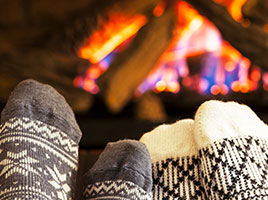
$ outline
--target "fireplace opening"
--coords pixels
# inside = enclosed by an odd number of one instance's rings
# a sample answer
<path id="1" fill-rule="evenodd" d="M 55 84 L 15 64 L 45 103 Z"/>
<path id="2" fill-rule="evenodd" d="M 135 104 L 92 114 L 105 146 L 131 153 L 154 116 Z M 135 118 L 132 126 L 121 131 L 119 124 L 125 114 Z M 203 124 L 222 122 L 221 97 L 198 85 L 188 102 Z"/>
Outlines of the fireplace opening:
<path id="1" fill-rule="evenodd" d="M 173 9 L 176 13 L 174 17 L 174 28 L 169 30 L 172 36 L 168 44 L 151 68 L 149 72 L 136 88 L 130 87 L 133 92 L 134 98 L 140 98 L 145 92 L 152 91 L 157 94 L 165 92 L 177 94 L 184 90 L 195 91 L 197 96 L 216 98 L 219 97 L 225 99 L 231 98 L 245 94 L 252 96 L 258 93 L 264 93 L 267 89 L 267 74 L 257 65 L 251 62 L 250 59 L 245 57 L 227 41 L 223 37 L 219 29 L 207 18 L 198 13 L 198 11 L 185 1 L 177 1 L 172 4 L 168 1 L 160 0 L 153 11 L 153 17 L 159 18 L 166 12 Z M 74 85 L 83 89 L 93 94 L 99 93 L 98 79 L 112 64 L 114 59 L 123 51 L 128 48 L 141 29 L 149 23 L 151 19 L 143 15 L 128 16 L 122 10 L 121 13 L 110 13 L 107 21 L 88 38 L 78 52 L 80 57 L 89 61 L 89 67 L 74 79 Z M 246 27 L 250 26 L 250 21 L 242 16 L 242 7 L 245 3 L 245 0 L 234 0 L 232 1 L 214 1 L 225 6 L 235 22 L 240 23 L 242 27 Z M 113 106 L 107 99 L 108 108 L 110 106 L 112 111 L 117 112 L 125 105 Z M 136 65 L 136 68 L 144 67 Z M 161 29 L 161 23 L 158 28 Z"/>

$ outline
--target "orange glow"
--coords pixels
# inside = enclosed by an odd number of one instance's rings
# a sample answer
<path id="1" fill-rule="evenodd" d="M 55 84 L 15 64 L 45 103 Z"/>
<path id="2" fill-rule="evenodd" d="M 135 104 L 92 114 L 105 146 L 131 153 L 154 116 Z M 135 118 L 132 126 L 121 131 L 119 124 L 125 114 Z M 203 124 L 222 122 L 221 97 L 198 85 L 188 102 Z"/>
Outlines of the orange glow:
<path id="1" fill-rule="evenodd" d="M 256 82 L 260 80 L 261 76 L 261 73 L 259 68 L 257 67 L 256 67 L 252 69 L 250 76 L 251 80 Z"/>
<path id="2" fill-rule="evenodd" d="M 87 79 L 84 84 L 84 89 L 87 91 L 92 91 L 95 85 L 94 81 L 92 80 Z"/>
<path id="3" fill-rule="evenodd" d="M 202 25 L 203 21 L 203 17 L 199 15 L 200 14 L 187 3 L 183 1 L 178 1 L 176 8 L 177 9 L 178 17 L 178 25 L 177 31 L 178 37 L 188 34 L 195 31 Z"/>
<path id="4" fill-rule="evenodd" d="M 229 90 L 228 86 L 225 84 L 223 84 L 220 86 L 221 90 L 221 94 L 225 95 L 228 94 Z"/>
<path id="5" fill-rule="evenodd" d="M 230 72 L 234 70 L 236 66 L 235 66 L 234 62 L 230 61 L 226 62 L 226 64 L 224 66 L 226 71 Z"/>
<path id="6" fill-rule="evenodd" d="M 213 85 L 210 90 L 213 95 L 216 95 L 220 94 L 221 90 L 221 88 L 217 85 Z"/>
<path id="7" fill-rule="evenodd" d="M 102 73 L 100 68 L 94 66 L 94 67 L 89 68 L 87 71 L 88 77 L 91 79 L 95 79 L 99 78 L 99 77 Z"/>
<path id="8" fill-rule="evenodd" d="M 268 91 L 268 85 L 263 85 L 264 90 L 267 91 Z"/>
<path id="9" fill-rule="evenodd" d="M 237 61 L 241 59 L 242 57 L 241 53 L 233 47 L 227 42 L 224 42 L 222 47 L 221 50 L 221 56 L 225 56 L 229 57 L 229 58 L 231 62 L 233 61 Z"/>
<path id="10" fill-rule="evenodd" d="M 191 86 L 193 82 L 192 78 L 188 77 L 184 77 L 186 78 L 183 78 L 182 83 L 184 86 L 189 87 Z"/>
<path id="11" fill-rule="evenodd" d="M 180 89 L 180 86 L 178 82 L 172 81 L 173 82 L 169 82 L 167 86 L 167 90 L 170 92 L 174 93 L 178 93 Z"/>
<path id="12" fill-rule="evenodd" d="M 249 92 L 250 88 L 249 84 L 247 83 L 243 83 L 245 84 L 241 84 L 241 89 L 239 90 L 243 93 L 245 93 Z"/>
<path id="13" fill-rule="evenodd" d="M 242 14 L 241 9 L 244 4 L 247 1 L 245 0 L 233 0 L 233 2 L 232 3 L 228 9 L 233 18 L 237 21 L 241 20 L 242 16 Z"/>
<path id="14" fill-rule="evenodd" d="M 166 7 L 166 1 L 164 0 L 160 0 L 156 7 L 154 8 L 153 12 L 154 16 L 159 17 L 163 14 Z"/>
<path id="15" fill-rule="evenodd" d="M 268 24 L 265 24 L 264 27 L 264 31 L 267 32 L 268 32 Z"/>
<path id="16" fill-rule="evenodd" d="M 93 33 L 90 37 L 88 42 L 86 46 L 82 47 L 79 52 L 79 54 L 82 58 L 90 60 L 91 63 L 98 63 L 110 53 L 117 47 L 125 41 L 136 34 L 141 27 L 144 26 L 147 21 L 146 17 L 141 15 L 136 16 L 131 18 L 124 17 L 119 14 L 110 15 L 109 21 L 105 24 L 104 28 Z"/>
<path id="17" fill-rule="evenodd" d="M 227 7 L 228 10 L 231 15 L 236 21 L 240 21 L 241 20 L 243 16 L 242 15 L 241 9 L 244 4 L 247 1 L 245 0 L 214 0 L 215 2 L 223 5 Z"/>
<path id="18" fill-rule="evenodd" d="M 231 85 L 231 89 L 235 92 L 239 92 L 241 88 L 241 86 L 239 82 L 240 81 L 234 81 Z"/>
<path id="19" fill-rule="evenodd" d="M 158 81 L 155 86 L 156 90 L 159 92 L 161 92 L 165 90 L 166 88 L 166 83 L 163 81 Z"/>

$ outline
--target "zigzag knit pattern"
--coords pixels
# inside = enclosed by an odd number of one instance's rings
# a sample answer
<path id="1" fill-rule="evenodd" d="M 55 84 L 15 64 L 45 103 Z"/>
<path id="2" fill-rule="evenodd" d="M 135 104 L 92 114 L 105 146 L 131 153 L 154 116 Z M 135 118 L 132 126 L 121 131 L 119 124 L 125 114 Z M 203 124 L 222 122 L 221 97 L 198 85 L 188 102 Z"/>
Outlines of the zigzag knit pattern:
<path id="1" fill-rule="evenodd" d="M 42 122 L 26 118 L 11 118 L 0 126 L 0 143 L 1 147 L 0 152 L 0 176 L 5 178 L 5 181 L 0 183 L 0 199 L 8 200 L 9 199 L 28 199 L 49 200 L 54 199 L 67 200 L 72 199 L 71 193 L 74 188 L 70 188 L 76 180 L 78 149 L 77 144 L 72 140 L 65 133 L 54 127 L 46 124 Z"/>
<path id="2" fill-rule="evenodd" d="M 115 180 L 117 181 L 105 181 L 87 185 L 85 189 L 84 190 L 84 198 L 88 200 L 91 199 L 118 199 L 137 200 L 151 200 L 152 198 L 151 194 L 149 194 L 143 190 L 143 189 L 131 182 L 127 181 L 119 180 Z"/>
<path id="3" fill-rule="evenodd" d="M 188 200 L 193 199 L 198 200 L 205 199 L 204 189 L 201 185 L 199 174 L 199 164 L 200 160 L 196 155 L 191 157 L 187 157 L 174 159 L 168 159 L 164 161 L 153 163 L 153 199 L 158 200 L 170 199 L 184 200 Z"/>
<path id="4" fill-rule="evenodd" d="M 202 184 L 203 184 L 209 200 L 234 199 L 241 199 L 245 200 L 250 199 L 262 199 L 260 200 L 268 199 L 268 140 L 249 136 L 244 137 L 240 137 L 224 139 L 215 142 L 200 150 Z"/>

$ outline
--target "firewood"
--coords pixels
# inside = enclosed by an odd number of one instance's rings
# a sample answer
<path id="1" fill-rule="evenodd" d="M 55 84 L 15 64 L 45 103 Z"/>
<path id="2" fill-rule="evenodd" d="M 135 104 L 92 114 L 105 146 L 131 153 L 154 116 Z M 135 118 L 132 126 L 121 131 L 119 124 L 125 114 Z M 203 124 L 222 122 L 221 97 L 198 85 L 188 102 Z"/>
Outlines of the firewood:
<path id="1" fill-rule="evenodd" d="M 151 92 L 147 92 L 137 101 L 135 112 L 136 110 L 136 115 L 138 118 L 138 119 L 151 121 L 158 122 L 163 122 L 167 120 L 167 115 L 163 104 L 160 98 L 155 94 Z"/>
<path id="2" fill-rule="evenodd" d="M 81 89 L 73 87 L 73 80 L 76 73 L 77 68 L 78 68 L 85 64 L 83 60 L 77 58 L 64 55 L 58 53 L 45 50 L 31 49 L 32 50 L 21 52 L 13 52 L 13 54 L 6 57 L 2 57 L 0 60 L 0 100 L 5 103 L 10 93 L 18 82 L 22 80 L 27 78 L 31 78 L 51 85 L 54 87 L 64 96 L 75 112 L 84 112 L 88 110 L 91 104 L 92 98 L 90 94 Z"/>
<path id="3" fill-rule="evenodd" d="M 266 0 L 247 0 L 243 6 L 242 9 L 243 16 L 249 19 L 251 22 L 259 25 L 262 26 L 268 23 L 268 14 L 267 16 L 268 10 L 268 5 Z"/>
<path id="4" fill-rule="evenodd" d="M 175 12 L 169 9 L 160 17 L 151 19 L 148 24 L 141 29 L 128 48 L 119 55 L 116 58 L 109 68 L 100 79 L 100 85 L 103 97 L 109 109 L 115 113 L 119 112 L 132 97 L 136 89 L 142 82 L 148 74 L 157 61 L 157 60 L 169 44 L 172 37 L 173 27 L 174 29 Z"/>
<path id="5" fill-rule="evenodd" d="M 215 24 L 220 31 L 224 39 L 226 40 L 233 46 L 237 49 L 246 57 L 250 59 L 252 63 L 260 66 L 263 70 L 268 70 L 268 35 L 262 27 L 252 23 L 249 27 L 244 27 L 239 23 L 234 20 L 228 12 L 226 8 L 216 3 L 212 0 L 204 0 L 200 1 L 192 0 L 185 0 L 190 4 L 201 14 L 207 18 Z"/>

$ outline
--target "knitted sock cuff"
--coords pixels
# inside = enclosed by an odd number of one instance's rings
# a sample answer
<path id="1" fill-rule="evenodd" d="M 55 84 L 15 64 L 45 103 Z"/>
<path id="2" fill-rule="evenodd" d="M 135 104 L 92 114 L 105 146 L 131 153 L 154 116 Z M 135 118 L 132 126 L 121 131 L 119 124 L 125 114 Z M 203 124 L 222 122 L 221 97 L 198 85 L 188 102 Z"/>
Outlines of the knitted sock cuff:
<path id="1" fill-rule="evenodd" d="M 199 174 L 200 174 L 199 165 L 200 161 L 198 156 L 189 156 L 191 157 L 171 158 L 154 163 L 153 164 L 153 193 L 154 199 L 193 199 L 200 200 L 205 198 L 204 193 L 204 189 L 201 185 Z"/>
<path id="2" fill-rule="evenodd" d="M 151 161 L 149 153 L 146 147 L 143 143 L 137 141 L 131 140 L 123 140 L 116 142 L 112 143 L 108 143 L 102 154 L 94 165 L 84 177 L 84 183 L 85 187 L 84 198 L 88 199 L 104 197 L 108 197 L 110 194 L 115 199 L 120 197 L 130 199 L 151 199 L 152 181 L 152 176 Z"/>
<path id="3" fill-rule="evenodd" d="M 267 168 L 268 160 L 268 140 L 261 138 L 249 136 L 239 137 L 226 138 L 213 142 L 200 150 L 201 168 L 202 174 L 201 172 L 202 181 L 209 199 L 262 199 L 268 195 L 268 166 Z"/>
<path id="4" fill-rule="evenodd" d="M 114 180 L 112 181 L 104 181 L 86 185 L 84 189 L 84 194 L 83 192 L 84 199 L 88 200 L 99 199 L 108 199 L 112 200 L 116 199 L 139 200 L 152 200 L 152 195 L 150 190 L 150 192 L 146 191 L 142 188 L 132 182 L 123 180 Z"/>

